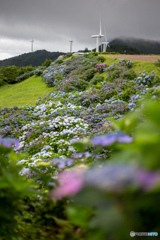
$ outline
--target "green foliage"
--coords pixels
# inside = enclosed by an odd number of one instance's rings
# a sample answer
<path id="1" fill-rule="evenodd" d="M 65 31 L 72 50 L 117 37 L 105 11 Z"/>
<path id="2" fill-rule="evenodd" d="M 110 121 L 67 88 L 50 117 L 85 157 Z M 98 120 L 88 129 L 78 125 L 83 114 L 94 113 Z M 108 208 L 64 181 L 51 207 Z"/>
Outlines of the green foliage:
<path id="1" fill-rule="evenodd" d="M 120 240 L 124 239 L 128 239 L 131 229 L 139 229 L 143 232 L 147 229 L 152 232 L 158 232 L 160 225 L 159 217 L 160 211 L 160 207 L 155 205 L 155 201 L 160 200 L 160 186 L 159 181 L 160 177 L 159 172 L 160 167 L 159 158 L 160 151 L 159 147 L 160 141 L 160 107 L 158 102 L 151 101 L 144 104 L 138 113 L 129 114 L 121 120 L 113 123 L 116 129 L 133 135 L 133 141 L 130 143 L 112 143 L 112 147 L 113 151 L 108 163 L 105 163 L 106 159 L 87 170 L 83 179 L 84 188 L 73 198 L 76 205 L 68 214 L 69 218 L 71 217 L 73 212 L 72 222 L 79 226 L 83 223 L 77 221 L 78 215 L 75 217 L 77 206 L 86 208 L 87 207 L 92 208 L 93 212 L 90 220 L 88 213 L 89 229 L 89 239 L 99 240 L 99 235 L 101 236 L 101 240 L 106 239 L 116 239 Z M 98 146 L 104 149 L 108 149 L 107 142 L 107 134 L 106 136 L 105 145 L 102 139 Z M 86 219 L 86 212 L 81 211 L 80 219 Z M 154 222 L 150 221 L 151 217 L 154 218 Z"/>
<path id="2" fill-rule="evenodd" d="M 96 52 L 91 52 L 90 54 L 94 56 L 98 56 L 98 53 Z"/>
<path id="3" fill-rule="evenodd" d="M 66 56 L 66 58 L 68 58 L 72 56 L 72 53 L 67 53 Z"/>
<path id="4" fill-rule="evenodd" d="M 103 63 L 106 59 L 106 58 L 102 56 L 98 56 L 97 59 L 98 61 Z"/>
<path id="5" fill-rule="evenodd" d="M 2 81 L 6 81 L 4 82 L 11 84 L 16 82 L 16 77 L 17 77 L 19 73 L 18 72 L 19 68 L 15 66 L 11 66 L 7 67 L 3 67 L 0 69 L 0 73 L 4 80 Z"/>
<path id="6" fill-rule="evenodd" d="M 88 82 L 82 79 L 77 77 L 78 78 L 75 78 L 69 81 L 66 81 L 65 84 L 64 88 L 66 92 L 74 91 L 77 90 L 81 91 L 85 90 L 88 86 Z"/>
<path id="7" fill-rule="evenodd" d="M 52 61 L 51 59 L 46 59 L 44 63 L 42 63 L 42 66 L 49 67 L 51 65 Z"/>
<path id="8" fill-rule="evenodd" d="M 43 70 L 41 69 L 36 69 L 34 72 L 35 75 L 37 76 L 41 76 L 43 74 Z"/>
<path id="9" fill-rule="evenodd" d="M 157 67 L 160 67 L 160 59 L 158 59 L 157 62 L 156 62 L 153 64 Z"/>
<path id="10" fill-rule="evenodd" d="M 57 59 L 55 62 L 55 64 L 59 64 L 63 63 L 63 60 L 61 59 Z"/>
<path id="11" fill-rule="evenodd" d="M 115 52 L 102 52 L 103 55 L 117 55 L 121 53 Z"/>
<path id="12" fill-rule="evenodd" d="M 31 66 L 24 67 L 20 68 L 16 66 L 9 66 L 7 67 L 1 67 L 0 70 L 0 86 L 7 84 L 12 84 L 23 81 L 24 80 L 33 75 L 33 70 L 35 69 Z"/>
<path id="13" fill-rule="evenodd" d="M 122 74 L 122 78 L 125 79 L 127 79 L 132 80 L 136 78 L 136 74 L 134 70 L 132 69 L 128 69 L 130 70 L 126 71 Z"/>
<path id="14" fill-rule="evenodd" d="M 34 184 L 30 181 L 28 181 L 23 177 L 19 175 L 21 168 L 20 166 L 17 166 L 17 161 L 19 157 L 13 152 L 11 148 L 4 146 L 11 142 L 10 141 L 9 139 L 4 139 L 2 143 L 5 142 L 5 144 L 0 146 L 0 227 L 0 239 L 9 240 L 13 239 L 14 235 L 16 238 L 17 234 L 17 230 L 18 224 L 16 217 L 21 215 L 23 209 L 24 201 L 25 197 L 29 197 L 37 193 L 30 187 Z"/>
<path id="15" fill-rule="evenodd" d="M 4 78 L 2 74 L 0 76 L 0 87 L 6 84 L 4 80 Z"/>
<path id="16" fill-rule="evenodd" d="M 98 74 L 94 74 L 96 75 L 91 79 L 90 84 L 91 85 L 97 85 L 95 84 L 100 83 L 104 81 L 104 76 Z"/>

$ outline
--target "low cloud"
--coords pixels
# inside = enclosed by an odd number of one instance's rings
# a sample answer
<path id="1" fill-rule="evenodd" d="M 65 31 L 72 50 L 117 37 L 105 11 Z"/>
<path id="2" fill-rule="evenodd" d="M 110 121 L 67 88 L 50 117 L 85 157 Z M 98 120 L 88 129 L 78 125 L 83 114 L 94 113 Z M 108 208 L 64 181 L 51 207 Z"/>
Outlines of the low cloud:
<path id="1" fill-rule="evenodd" d="M 95 41 L 91 37 L 92 34 L 97 34 L 99 31 L 99 20 L 101 15 L 103 33 L 105 28 L 109 40 L 119 36 L 128 37 L 133 37 L 150 39 L 160 41 L 159 30 L 160 13 L 159 15 L 160 4 L 160 0 L 98 0 L 48 0 L 44 1 L 40 0 L 1 0 L 0 13 L 0 39 L 1 43 L 0 50 L 0 59 L 4 58 L 4 53 L 14 55 L 14 52 L 24 53 L 30 51 L 30 42 L 33 37 L 35 41 L 34 44 L 34 50 L 43 49 L 51 51 L 69 51 L 69 40 L 73 40 L 73 52 L 86 47 L 90 49 L 95 47 Z"/>

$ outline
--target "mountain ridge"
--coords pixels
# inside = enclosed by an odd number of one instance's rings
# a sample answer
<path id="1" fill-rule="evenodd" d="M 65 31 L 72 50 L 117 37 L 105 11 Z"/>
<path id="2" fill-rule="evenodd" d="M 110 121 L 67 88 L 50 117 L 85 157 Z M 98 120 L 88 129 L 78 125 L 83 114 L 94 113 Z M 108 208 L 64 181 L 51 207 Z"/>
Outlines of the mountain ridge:
<path id="1" fill-rule="evenodd" d="M 124 45 L 130 47 L 135 48 L 141 52 L 143 52 L 145 54 L 160 54 L 160 41 L 153 40 L 149 40 L 138 38 L 130 38 L 119 37 L 112 40 L 109 45 L 111 46 L 118 45 Z"/>
<path id="2" fill-rule="evenodd" d="M 4 66 L 5 67 L 9 66 L 10 64 L 11 66 L 14 65 L 20 67 L 32 65 L 34 67 L 40 66 L 41 64 L 45 62 L 46 59 L 56 60 L 60 55 L 64 55 L 66 53 L 62 52 L 50 52 L 46 50 L 36 50 L 38 51 L 27 53 L 25 53 L 18 56 L 2 60 L 0 60 L 0 67 Z"/>

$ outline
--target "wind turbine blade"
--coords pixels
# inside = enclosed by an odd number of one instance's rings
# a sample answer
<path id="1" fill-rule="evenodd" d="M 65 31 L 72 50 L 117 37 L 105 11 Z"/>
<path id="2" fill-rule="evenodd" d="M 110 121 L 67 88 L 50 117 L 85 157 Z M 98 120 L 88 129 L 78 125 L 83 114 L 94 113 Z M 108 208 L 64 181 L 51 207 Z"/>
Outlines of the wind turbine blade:
<path id="1" fill-rule="evenodd" d="M 96 38 L 100 35 L 91 35 L 92 38 Z"/>
<path id="2" fill-rule="evenodd" d="M 105 42 L 107 42 L 107 38 L 106 31 L 106 25 L 105 27 Z"/>
<path id="3" fill-rule="evenodd" d="M 102 35 L 101 22 L 101 17 L 100 20 L 100 35 Z"/>

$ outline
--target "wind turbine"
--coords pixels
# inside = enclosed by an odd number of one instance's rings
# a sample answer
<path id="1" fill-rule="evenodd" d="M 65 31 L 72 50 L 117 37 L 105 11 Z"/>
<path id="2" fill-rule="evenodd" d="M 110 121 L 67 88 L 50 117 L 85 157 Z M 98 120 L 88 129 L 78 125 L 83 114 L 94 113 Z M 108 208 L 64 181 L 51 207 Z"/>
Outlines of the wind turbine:
<path id="1" fill-rule="evenodd" d="M 103 46 L 103 52 L 106 52 L 107 47 L 109 43 L 110 42 L 107 42 L 106 29 L 105 27 L 105 40 L 106 41 L 102 42 Z"/>
<path id="2" fill-rule="evenodd" d="M 31 43 L 31 52 L 33 52 L 33 44 L 34 40 L 32 38 Z"/>
<path id="3" fill-rule="evenodd" d="M 91 35 L 91 38 L 96 38 L 96 52 L 99 52 L 99 37 L 101 40 L 101 38 L 105 36 L 103 34 L 102 36 L 101 23 L 101 19 L 100 22 L 100 30 L 99 34 L 95 35 Z"/>
<path id="4" fill-rule="evenodd" d="M 73 40 L 69 41 L 70 43 L 70 53 L 72 53 L 72 46 Z"/>

